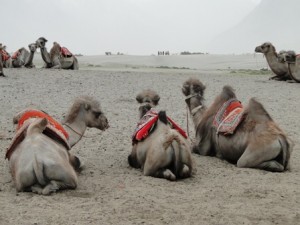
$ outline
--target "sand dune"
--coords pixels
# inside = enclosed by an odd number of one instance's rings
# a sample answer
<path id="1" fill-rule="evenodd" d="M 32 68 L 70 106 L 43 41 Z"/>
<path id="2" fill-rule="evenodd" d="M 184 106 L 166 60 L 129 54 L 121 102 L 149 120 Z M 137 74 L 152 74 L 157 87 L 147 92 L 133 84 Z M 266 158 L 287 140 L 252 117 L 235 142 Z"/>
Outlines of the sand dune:
<path id="1" fill-rule="evenodd" d="M 167 57 L 149 56 L 145 57 L 131 56 L 88 56 L 79 58 L 81 69 L 77 71 L 35 69 L 5 69 L 7 78 L 0 79 L 1 100 L 0 119 L 0 147 L 1 151 L 0 166 L 0 224 L 157 224 L 299 224 L 300 218 L 299 206 L 300 192 L 300 156 L 299 141 L 300 125 L 298 120 L 300 113 L 299 84 L 283 82 L 268 81 L 270 74 L 263 74 L 259 70 L 267 65 L 261 56 L 246 55 L 240 56 L 222 56 L 202 55 L 200 56 L 171 56 Z M 246 104 L 250 97 L 257 97 L 294 142 L 295 146 L 291 161 L 292 171 L 283 173 L 273 173 L 251 169 L 240 169 L 233 165 L 216 158 L 193 155 L 197 171 L 192 178 L 177 182 L 171 182 L 161 179 L 142 176 L 141 171 L 128 167 L 127 156 L 131 149 L 131 134 L 136 124 L 138 115 L 135 97 L 140 90 L 151 87 L 161 95 L 159 108 L 167 111 L 168 115 L 186 129 L 186 108 L 181 89 L 182 83 L 190 77 L 197 77 L 207 85 L 206 102 L 210 104 L 223 85 L 229 84 L 234 87 L 240 100 Z M 88 130 L 84 139 L 71 150 L 85 162 L 86 167 L 79 175 L 79 184 L 76 190 L 61 191 L 50 196 L 41 196 L 30 193 L 16 193 L 9 171 L 8 164 L 4 159 L 5 152 L 14 134 L 12 119 L 13 115 L 25 107 L 33 104 L 39 106 L 57 119 L 61 118 L 77 95 L 91 95 L 98 98 L 110 123 L 110 128 L 103 132 L 92 129 Z M 189 135 L 192 139 L 195 134 L 192 128 Z M 36 56 L 36 62 L 41 63 Z"/>

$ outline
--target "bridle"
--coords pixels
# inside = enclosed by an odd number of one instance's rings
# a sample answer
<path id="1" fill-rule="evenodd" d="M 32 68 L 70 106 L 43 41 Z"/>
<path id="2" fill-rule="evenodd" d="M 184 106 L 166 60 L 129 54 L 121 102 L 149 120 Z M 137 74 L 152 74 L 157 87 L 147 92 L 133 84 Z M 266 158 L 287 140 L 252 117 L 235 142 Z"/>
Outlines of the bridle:
<path id="1" fill-rule="evenodd" d="M 188 99 L 189 100 L 194 97 L 198 97 L 197 96 L 201 97 L 200 93 L 193 93 L 195 94 L 191 94 L 187 96 L 186 97 L 185 99 L 186 103 Z M 191 111 L 191 115 L 193 116 L 204 106 L 200 105 L 196 107 L 192 110 Z M 187 104 L 187 115 L 186 113 L 187 121 L 187 132 L 189 137 L 189 119 L 187 118 L 189 118 L 188 114 L 189 116 L 188 109 L 189 111 L 188 106 Z"/>
<path id="2" fill-rule="evenodd" d="M 62 124 L 64 125 L 70 129 L 75 133 L 79 135 L 81 140 L 82 137 L 87 137 L 85 136 L 84 136 L 83 132 L 82 134 L 74 129 L 69 125 L 65 123 Z"/>

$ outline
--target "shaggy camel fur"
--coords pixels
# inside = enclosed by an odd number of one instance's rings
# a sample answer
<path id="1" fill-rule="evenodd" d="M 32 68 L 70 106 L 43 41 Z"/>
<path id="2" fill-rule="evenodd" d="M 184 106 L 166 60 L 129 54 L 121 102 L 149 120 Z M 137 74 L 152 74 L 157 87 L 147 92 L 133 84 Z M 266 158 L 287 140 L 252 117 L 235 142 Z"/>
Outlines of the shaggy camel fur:
<path id="1" fill-rule="evenodd" d="M 193 148 L 193 152 L 207 156 L 215 156 L 219 158 L 225 159 L 233 163 L 237 163 L 237 167 L 244 168 L 257 168 L 277 172 L 286 171 L 289 167 L 289 160 L 293 145 L 284 133 L 273 120 L 261 103 L 251 98 L 248 105 L 244 108 L 243 115 L 243 119 L 236 129 L 235 133 L 230 135 L 217 134 L 217 130 L 213 125 L 213 121 L 216 114 L 222 105 L 230 99 L 237 98 L 231 86 L 224 86 L 221 94 L 217 96 L 211 106 L 207 108 L 203 105 L 204 98 L 203 98 L 205 87 L 198 79 L 189 79 L 183 85 L 182 91 L 186 98 L 186 102 L 193 117 L 196 133 L 196 142 Z"/>
<path id="2" fill-rule="evenodd" d="M 279 61 L 278 59 L 278 55 L 274 46 L 269 42 L 266 42 L 261 45 L 260 45 L 255 48 L 255 52 L 264 54 L 267 60 L 267 62 L 270 68 L 273 72 L 276 75 L 270 78 L 271 79 L 282 81 L 290 80 L 291 79 L 289 73 L 287 65 L 284 63 Z"/>
<path id="3" fill-rule="evenodd" d="M 43 133 L 48 123 L 47 119 L 43 118 L 32 118 L 26 133 L 23 141 L 17 145 L 9 158 L 9 163 L 12 175 L 17 191 L 31 191 L 40 194 L 47 195 L 62 189 L 73 189 L 77 187 L 77 176 L 75 170 L 81 166 L 80 160 L 69 152 L 67 148 L 59 142 Z M 104 130 L 108 127 L 108 122 L 102 111 L 98 102 L 90 97 L 84 96 L 76 99 L 67 116 L 64 124 L 65 128 L 69 135 L 69 142 L 71 147 L 75 145 L 82 137 L 87 127 L 93 127 Z M 17 124 L 22 115 L 22 112 L 13 118 Z"/>
<path id="4" fill-rule="evenodd" d="M 129 165 L 135 168 L 142 168 L 144 175 L 167 179 L 173 181 L 182 178 L 190 177 L 192 172 L 192 161 L 190 144 L 189 140 L 184 138 L 178 131 L 170 127 L 166 114 L 163 110 L 158 113 L 158 120 L 156 124 L 155 129 L 146 139 L 133 143 L 132 151 L 128 158 Z M 150 109 L 158 104 L 159 97 L 155 91 L 147 90 L 137 95 L 137 101 L 142 104 L 139 108 L 140 118 L 142 118 Z"/>

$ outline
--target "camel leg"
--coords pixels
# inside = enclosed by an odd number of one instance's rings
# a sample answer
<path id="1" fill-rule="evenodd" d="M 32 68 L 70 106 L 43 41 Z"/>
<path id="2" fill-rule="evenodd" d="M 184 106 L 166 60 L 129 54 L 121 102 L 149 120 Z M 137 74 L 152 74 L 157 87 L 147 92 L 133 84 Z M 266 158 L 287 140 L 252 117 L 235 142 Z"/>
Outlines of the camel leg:
<path id="1" fill-rule="evenodd" d="M 282 150 L 281 146 L 278 140 L 274 140 L 270 145 L 257 148 L 258 145 L 256 143 L 256 149 L 255 149 L 249 145 L 238 161 L 237 163 L 237 167 L 242 168 L 255 168 L 262 169 L 275 172 L 281 172 L 284 170 L 284 166 L 275 160 L 274 159 L 279 155 Z"/>
<path id="2" fill-rule="evenodd" d="M 17 192 L 25 191 L 30 190 L 27 188 L 30 188 L 36 181 L 36 180 L 33 169 L 31 168 L 23 168 L 23 170 L 21 171 L 16 171 L 15 179 L 15 183 Z"/>
<path id="3" fill-rule="evenodd" d="M 51 181 L 44 188 L 42 192 L 42 194 L 46 195 L 55 192 L 60 189 L 68 189 L 66 188 L 75 189 L 77 186 L 77 176 L 72 166 L 68 161 L 67 163 L 63 164 L 44 165 L 44 173 L 47 179 Z"/>
<path id="4" fill-rule="evenodd" d="M 141 167 L 138 161 L 137 156 L 137 144 L 134 144 L 132 147 L 132 151 L 130 155 L 128 157 L 128 162 L 131 167 L 135 168 L 139 168 Z"/>
<path id="5" fill-rule="evenodd" d="M 81 169 L 82 169 L 84 165 L 77 156 L 73 155 L 74 154 L 69 154 L 69 160 L 71 164 L 76 171 L 81 171 Z"/>
<path id="6" fill-rule="evenodd" d="M 192 149 L 193 152 L 204 156 L 210 155 L 211 145 L 211 143 L 210 138 L 207 137 L 206 139 L 199 141 L 197 140 Z"/>
<path id="7" fill-rule="evenodd" d="M 34 184 L 36 185 L 31 186 L 31 191 L 34 193 L 38 194 L 42 194 L 43 188 L 38 184 Z"/>
<path id="8" fill-rule="evenodd" d="M 165 154 L 161 154 L 161 152 L 157 151 L 156 150 L 156 155 L 148 155 L 145 162 L 143 170 L 143 174 L 146 176 L 151 176 L 160 178 L 164 178 L 172 181 L 175 180 L 176 180 L 176 176 L 168 169 L 163 168 L 165 167 L 171 162 L 172 158 L 172 156 L 169 157 L 169 156 Z M 164 153 L 166 152 L 163 149 Z"/>

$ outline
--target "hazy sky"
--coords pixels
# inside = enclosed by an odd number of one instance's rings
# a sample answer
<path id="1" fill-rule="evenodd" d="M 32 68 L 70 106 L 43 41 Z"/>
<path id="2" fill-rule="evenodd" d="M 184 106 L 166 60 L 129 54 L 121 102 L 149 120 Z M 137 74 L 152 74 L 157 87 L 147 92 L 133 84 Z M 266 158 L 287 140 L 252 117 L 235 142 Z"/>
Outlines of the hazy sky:
<path id="1" fill-rule="evenodd" d="M 48 40 L 47 46 L 49 50 L 55 40 L 63 46 L 67 46 L 73 53 L 81 53 L 85 55 L 95 55 L 104 54 L 105 51 L 120 52 L 127 54 L 156 54 L 158 50 L 168 50 L 172 53 L 184 51 L 209 51 L 205 45 L 219 34 L 234 26 L 256 7 L 260 0 L 20 0 L 0 0 L 1 6 L 2 29 L 0 41 L 7 46 L 8 51 L 12 52 L 33 42 L 38 38 L 42 36 Z"/>

